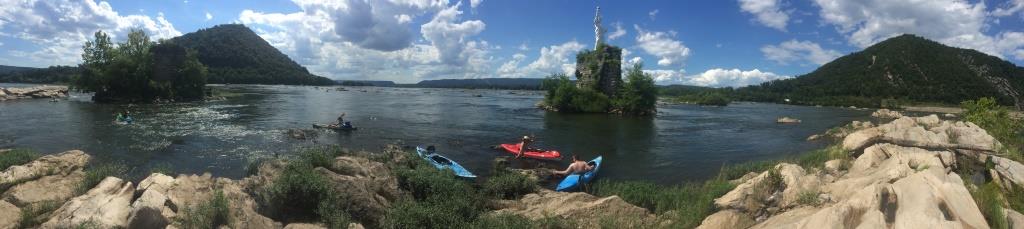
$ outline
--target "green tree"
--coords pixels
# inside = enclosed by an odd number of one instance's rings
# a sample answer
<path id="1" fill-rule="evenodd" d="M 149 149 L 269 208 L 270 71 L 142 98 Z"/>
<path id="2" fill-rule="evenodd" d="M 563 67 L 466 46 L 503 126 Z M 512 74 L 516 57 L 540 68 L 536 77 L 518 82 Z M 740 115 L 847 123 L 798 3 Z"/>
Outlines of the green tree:
<path id="1" fill-rule="evenodd" d="M 628 114 L 650 114 L 654 112 L 657 100 L 657 94 L 658 92 L 653 79 L 649 74 L 642 72 L 642 63 L 638 63 L 627 70 L 626 77 L 626 81 L 620 91 L 619 95 L 613 101 L 614 107 L 623 113 Z"/>

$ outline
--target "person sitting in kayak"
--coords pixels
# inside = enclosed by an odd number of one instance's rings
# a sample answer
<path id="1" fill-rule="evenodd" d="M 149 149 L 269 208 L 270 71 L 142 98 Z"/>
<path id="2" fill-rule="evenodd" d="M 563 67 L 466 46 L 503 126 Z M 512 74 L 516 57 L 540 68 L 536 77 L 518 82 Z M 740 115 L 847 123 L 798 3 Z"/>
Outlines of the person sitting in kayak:
<path id="1" fill-rule="evenodd" d="M 344 120 L 344 116 L 347 114 L 343 112 L 343 114 L 342 112 L 338 118 L 337 116 L 337 122 L 330 124 L 331 127 L 336 128 L 342 127 L 345 123 Z"/>
<path id="2" fill-rule="evenodd" d="M 533 142 L 533 138 L 524 135 L 520 143 L 520 147 L 518 152 L 515 158 L 517 159 L 523 156 L 524 154 L 528 149 L 528 145 L 532 143 Z"/>
<path id="3" fill-rule="evenodd" d="M 556 175 L 567 175 L 577 173 L 583 173 L 594 169 L 594 165 L 589 164 L 585 161 L 579 160 L 575 154 L 572 157 L 572 163 L 563 171 L 554 171 L 553 173 Z"/>
<path id="4" fill-rule="evenodd" d="M 436 150 L 435 146 L 431 145 L 430 145 L 426 148 L 428 155 L 435 154 L 435 150 Z"/>

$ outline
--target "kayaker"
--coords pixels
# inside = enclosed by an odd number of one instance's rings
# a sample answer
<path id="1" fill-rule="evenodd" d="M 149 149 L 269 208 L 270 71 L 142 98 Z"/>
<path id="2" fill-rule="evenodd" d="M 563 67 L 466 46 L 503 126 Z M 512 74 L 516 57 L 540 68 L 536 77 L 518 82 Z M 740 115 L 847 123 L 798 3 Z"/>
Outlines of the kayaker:
<path id="1" fill-rule="evenodd" d="M 524 135 L 521 141 L 519 150 L 515 158 L 517 159 L 523 156 L 526 151 L 527 153 L 528 146 L 533 142 L 533 138 L 529 136 Z"/>
<path id="2" fill-rule="evenodd" d="M 337 116 L 337 122 L 330 125 L 336 128 L 338 127 L 342 127 L 342 126 L 344 123 L 344 116 L 347 114 L 345 113 L 344 112 L 340 114 L 338 118 Z"/>
<path id="3" fill-rule="evenodd" d="M 591 170 L 595 167 L 584 161 L 578 159 L 575 153 L 572 157 L 572 163 L 563 171 L 553 171 L 554 174 L 559 175 L 566 175 L 576 173 L 583 173 Z"/>

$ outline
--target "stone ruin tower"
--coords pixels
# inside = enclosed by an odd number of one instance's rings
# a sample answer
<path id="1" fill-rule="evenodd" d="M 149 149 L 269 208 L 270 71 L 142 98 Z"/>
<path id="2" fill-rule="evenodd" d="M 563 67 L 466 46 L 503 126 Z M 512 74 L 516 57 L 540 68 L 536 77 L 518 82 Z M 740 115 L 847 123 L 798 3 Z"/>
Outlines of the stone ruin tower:
<path id="1" fill-rule="evenodd" d="M 577 56 L 577 61 L 575 73 L 577 80 L 577 87 L 583 89 L 592 89 L 600 92 L 610 97 L 614 97 L 622 84 L 621 71 L 621 48 L 605 44 L 603 38 L 605 30 L 601 24 L 600 7 L 597 7 L 594 20 L 595 32 L 595 49 L 593 50 L 580 52 Z"/>

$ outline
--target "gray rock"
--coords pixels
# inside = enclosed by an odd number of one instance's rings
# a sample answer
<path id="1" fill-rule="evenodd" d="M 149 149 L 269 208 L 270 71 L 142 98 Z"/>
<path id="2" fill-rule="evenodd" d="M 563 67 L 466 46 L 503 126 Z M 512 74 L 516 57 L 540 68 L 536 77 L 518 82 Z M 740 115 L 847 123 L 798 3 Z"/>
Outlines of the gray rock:
<path id="1" fill-rule="evenodd" d="M 73 198 L 69 201 L 53 212 L 51 218 L 41 226 L 44 228 L 72 228 L 87 222 L 91 222 L 102 228 L 123 227 L 127 227 L 127 220 L 131 211 L 130 202 L 133 195 L 133 186 L 131 182 L 127 182 L 115 177 L 107 177 L 98 184 L 98 185 L 81 196 Z"/>

